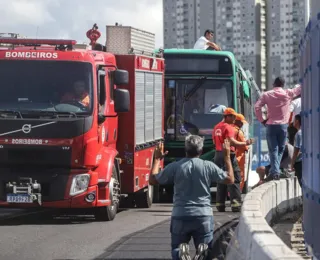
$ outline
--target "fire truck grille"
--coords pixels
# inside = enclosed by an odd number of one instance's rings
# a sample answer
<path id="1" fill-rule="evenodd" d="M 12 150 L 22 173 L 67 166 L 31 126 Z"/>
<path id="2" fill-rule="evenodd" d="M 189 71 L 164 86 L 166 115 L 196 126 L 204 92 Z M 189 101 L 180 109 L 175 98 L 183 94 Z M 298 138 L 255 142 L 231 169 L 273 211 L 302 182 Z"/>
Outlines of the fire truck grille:
<path id="1" fill-rule="evenodd" d="M 72 153 L 71 149 L 69 150 L 64 150 L 60 147 L 28 147 L 26 148 L 22 147 L 18 148 L 12 147 L 4 149 L 0 149 L 0 165 L 4 166 L 15 165 L 13 166 L 21 165 L 25 166 L 30 165 L 39 166 L 44 165 L 42 166 L 61 167 L 70 167 Z"/>

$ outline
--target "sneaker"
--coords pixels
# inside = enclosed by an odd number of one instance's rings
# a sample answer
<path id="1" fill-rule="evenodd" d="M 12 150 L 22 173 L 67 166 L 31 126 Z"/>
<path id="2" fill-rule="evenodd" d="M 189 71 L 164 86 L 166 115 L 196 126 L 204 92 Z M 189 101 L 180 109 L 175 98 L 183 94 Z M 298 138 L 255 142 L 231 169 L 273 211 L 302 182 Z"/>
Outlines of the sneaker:
<path id="1" fill-rule="evenodd" d="M 179 259 L 182 260 L 192 260 L 190 255 L 189 252 L 189 244 L 185 243 L 181 243 L 183 244 L 180 244 L 179 249 Z"/>
<path id="2" fill-rule="evenodd" d="M 241 212 L 241 207 L 231 207 L 232 212 Z"/>
<path id="3" fill-rule="evenodd" d="M 225 206 L 216 206 L 216 208 L 218 211 L 219 212 L 225 212 Z"/>
<path id="4" fill-rule="evenodd" d="M 199 244 L 199 245 L 197 249 L 196 254 L 193 259 L 194 260 L 203 260 L 207 257 L 208 251 L 208 245 L 203 243 Z"/>
<path id="5" fill-rule="evenodd" d="M 266 182 L 272 181 L 276 181 L 280 180 L 280 176 L 278 175 L 273 175 L 275 176 L 267 175 L 269 176 L 265 178 L 263 182 L 265 183 Z"/>

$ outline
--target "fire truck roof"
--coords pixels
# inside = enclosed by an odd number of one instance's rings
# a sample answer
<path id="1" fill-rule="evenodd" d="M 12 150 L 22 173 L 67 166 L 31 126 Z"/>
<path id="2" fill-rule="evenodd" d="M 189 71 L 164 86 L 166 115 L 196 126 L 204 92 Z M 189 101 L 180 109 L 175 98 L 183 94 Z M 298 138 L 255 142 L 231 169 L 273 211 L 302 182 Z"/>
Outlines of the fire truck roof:
<path id="1" fill-rule="evenodd" d="M 54 39 L 34 39 L 22 38 L 24 39 L 18 38 L 7 37 L 4 37 L 0 38 L 0 44 L 7 44 L 27 46 L 34 46 L 49 45 L 53 46 L 62 45 L 70 45 L 72 46 L 76 44 L 77 42 L 74 40 Z"/>

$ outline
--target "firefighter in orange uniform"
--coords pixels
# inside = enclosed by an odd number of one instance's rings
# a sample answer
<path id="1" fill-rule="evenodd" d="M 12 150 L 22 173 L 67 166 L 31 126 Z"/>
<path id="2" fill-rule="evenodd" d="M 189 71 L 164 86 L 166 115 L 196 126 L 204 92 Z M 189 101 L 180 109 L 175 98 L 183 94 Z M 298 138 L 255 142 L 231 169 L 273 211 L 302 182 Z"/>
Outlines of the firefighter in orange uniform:
<path id="1" fill-rule="evenodd" d="M 219 212 L 225 212 L 225 201 L 227 197 L 227 192 L 229 189 L 231 204 L 231 208 L 233 212 L 239 212 L 241 208 L 241 195 L 240 186 L 241 178 L 240 173 L 241 171 L 238 164 L 236 157 L 236 148 L 241 147 L 245 147 L 248 145 L 253 144 L 251 140 L 240 142 L 235 139 L 235 133 L 234 124 L 237 114 L 234 109 L 230 108 L 226 108 L 224 112 L 224 120 L 216 125 L 213 130 L 212 135 L 213 141 L 215 145 L 215 152 L 214 163 L 219 167 L 223 169 L 225 168 L 224 160 L 223 147 L 224 140 L 227 139 L 230 141 L 231 147 L 231 153 L 230 155 L 235 178 L 234 184 L 227 185 L 223 184 L 217 184 L 216 203 L 216 207 Z"/>
<path id="2" fill-rule="evenodd" d="M 245 163 L 245 153 L 249 150 L 249 146 L 241 146 L 236 148 L 236 156 L 241 172 L 241 178 L 240 189 L 242 192 L 244 185 Z M 242 114 L 238 114 L 236 117 L 235 124 L 234 122 L 235 134 L 235 139 L 240 142 L 246 142 L 246 139 L 243 130 L 241 129 L 244 124 L 247 124 L 247 122 Z"/>

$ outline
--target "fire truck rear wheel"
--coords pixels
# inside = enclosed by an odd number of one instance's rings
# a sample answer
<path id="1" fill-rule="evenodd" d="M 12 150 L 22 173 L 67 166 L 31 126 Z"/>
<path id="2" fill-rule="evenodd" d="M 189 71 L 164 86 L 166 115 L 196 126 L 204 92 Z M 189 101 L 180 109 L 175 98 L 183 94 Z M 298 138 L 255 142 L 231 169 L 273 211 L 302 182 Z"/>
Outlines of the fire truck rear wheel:
<path id="1" fill-rule="evenodd" d="M 152 204 L 153 200 L 153 187 L 152 185 L 148 185 L 148 187 L 147 191 L 140 192 L 135 194 L 135 203 L 138 209 L 139 208 L 150 208 Z"/>
<path id="2" fill-rule="evenodd" d="M 120 183 L 119 183 L 117 171 L 115 167 L 113 167 L 113 170 L 112 177 L 109 184 L 110 189 L 110 193 L 111 205 L 109 206 L 101 207 L 97 208 L 95 212 L 95 216 L 96 220 L 101 221 L 112 221 L 115 217 L 117 213 L 119 208 L 120 194 Z"/>

